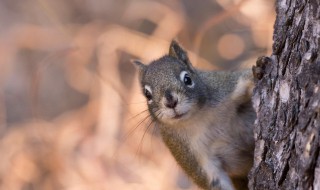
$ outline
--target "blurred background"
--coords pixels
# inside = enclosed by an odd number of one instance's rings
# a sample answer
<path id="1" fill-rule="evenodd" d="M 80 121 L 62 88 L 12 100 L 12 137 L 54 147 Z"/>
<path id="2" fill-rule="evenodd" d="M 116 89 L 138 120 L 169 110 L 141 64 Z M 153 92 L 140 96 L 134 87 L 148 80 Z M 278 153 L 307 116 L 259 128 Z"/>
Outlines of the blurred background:
<path id="1" fill-rule="evenodd" d="M 177 39 L 188 51 L 192 62 L 197 68 L 214 70 L 236 69 L 252 66 L 258 56 L 270 54 L 271 50 L 273 26 L 275 15 L 274 0 L 134 0 L 0 0 L 0 190 L 102 190 L 117 189 L 126 190 L 137 189 L 142 190 L 197 189 L 181 171 L 163 144 L 146 111 L 146 103 L 138 84 L 137 74 L 129 59 L 140 59 L 147 63 L 167 53 L 170 40 Z"/>

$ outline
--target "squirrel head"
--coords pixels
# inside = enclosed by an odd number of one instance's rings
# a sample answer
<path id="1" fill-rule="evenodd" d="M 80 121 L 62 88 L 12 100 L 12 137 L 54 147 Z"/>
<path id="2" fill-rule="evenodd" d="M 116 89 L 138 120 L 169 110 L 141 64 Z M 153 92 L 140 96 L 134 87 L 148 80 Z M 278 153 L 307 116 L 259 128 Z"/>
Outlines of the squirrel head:
<path id="1" fill-rule="evenodd" d="M 139 78 L 143 93 L 147 100 L 148 107 L 149 111 L 153 118 L 162 123 L 167 124 L 173 124 L 182 120 L 188 120 L 201 109 L 204 105 L 208 96 L 206 94 L 206 87 L 201 80 L 196 71 L 191 64 L 191 63 L 186 52 L 176 41 L 172 41 L 169 50 L 169 54 L 162 57 L 154 61 L 147 65 L 139 61 L 133 61 L 139 71 Z"/>

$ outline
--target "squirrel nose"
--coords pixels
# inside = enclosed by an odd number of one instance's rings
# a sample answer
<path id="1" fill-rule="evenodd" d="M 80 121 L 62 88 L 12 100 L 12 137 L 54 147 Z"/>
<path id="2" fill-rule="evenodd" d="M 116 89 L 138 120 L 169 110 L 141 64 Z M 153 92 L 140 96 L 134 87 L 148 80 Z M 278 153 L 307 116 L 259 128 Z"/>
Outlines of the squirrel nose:
<path id="1" fill-rule="evenodd" d="M 166 101 L 165 106 L 169 108 L 173 108 L 171 109 L 175 108 L 178 102 L 177 99 L 175 99 L 172 95 L 170 91 L 166 91 L 165 94 Z"/>
<path id="2" fill-rule="evenodd" d="M 167 99 L 167 102 L 165 104 L 166 107 L 171 108 L 172 108 L 172 109 L 176 107 L 177 103 L 177 100 L 172 100 L 168 101 Z"/>

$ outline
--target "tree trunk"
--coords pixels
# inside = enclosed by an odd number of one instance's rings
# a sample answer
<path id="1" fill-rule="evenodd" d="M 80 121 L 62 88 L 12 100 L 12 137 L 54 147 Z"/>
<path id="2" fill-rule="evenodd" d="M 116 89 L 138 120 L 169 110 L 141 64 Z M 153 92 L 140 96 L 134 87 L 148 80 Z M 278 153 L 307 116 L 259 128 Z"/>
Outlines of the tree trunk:
<path id="1" fill-rule="evenodd" d="M 257 66 L 253 69 L 264 75 L 259 75 L 261 79 L 256 81 L 256 87 L 254 91 L 253 103 L 257 113 L 257 119 L 255 125 L 255 136 L 256 142 L 254 164 L 249 176 L 250 181 L 249 184 L 250 189 L 290 189 L 307 190 L 309 189 L 320 190 L 320 159 L 319 155 L 320 145 L 320 67 L 320 0 L 278 0 L 276 4 L 277 17 L 274 27 L 274 35 L 273 54 L 268 58 L 265 57 L 257 60 Z"/>

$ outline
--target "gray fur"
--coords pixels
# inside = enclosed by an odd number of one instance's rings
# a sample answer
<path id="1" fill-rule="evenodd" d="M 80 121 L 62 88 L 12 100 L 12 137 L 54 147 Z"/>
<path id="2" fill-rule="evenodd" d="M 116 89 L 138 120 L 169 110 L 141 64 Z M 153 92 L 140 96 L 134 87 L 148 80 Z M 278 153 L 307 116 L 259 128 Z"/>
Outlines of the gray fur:
<path id="1" fill-rule="evenodd" d="M 160 129 L 163 140 L 181 167 L 194 181 L 198 186 L 204 189 L 214 189 L 231 190 L 235 187 L 242 189 L 246 189 L 247 174 L 252 165 L 254 144 L 252 125 L 256 116 L 251 104 L 251 93 L 250 84 L 245 81 L 251 81 L 252 73 L 248 70 L 233 72 L 211 71 L 201 71 L 193 68 L 186 53 L 177 43 L 173 41 L 169 50 L 169 54 L 159 59 L 154 61 L 148 65 L 144 65 L 140 62 L 135 62 L 139 69 L 139 76 L 142 89 L 147 85 L 152 89 L 152 102 L 148 103 L 148 108 L 151 115 L 158 125 Z M 165 97 L 165 92 L 171 92 L 176 94 L 178 100 L 178 104 L 182 104 L 179 110 L 187 110 L 187 112 L 181 119 L 167 118 L 167 115 L 175 114 L 176 110 L 173 111 L 165 107 L 162 102 L 166 101 Z M 187 71 L 189 76 L 195 84 L 193 88 L 190 88 L 178 77 L 182 71 Z M 168 110 L 168 114 L 163 113 Z M 241 187 L 237 185 L 241 183 Z"/>

